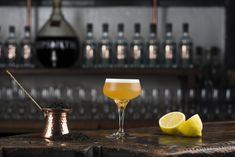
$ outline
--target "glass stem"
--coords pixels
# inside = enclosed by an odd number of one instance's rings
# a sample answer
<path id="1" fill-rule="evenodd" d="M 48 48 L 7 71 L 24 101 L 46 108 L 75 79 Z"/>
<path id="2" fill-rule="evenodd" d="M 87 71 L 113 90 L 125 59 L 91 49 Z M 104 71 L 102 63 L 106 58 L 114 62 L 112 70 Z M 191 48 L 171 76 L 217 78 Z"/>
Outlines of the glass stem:
<path id="1" fill-rule="evenodd" d="M 119 119 L 119 128 L 118 133 L 122 135 L 120 136 L 124 136 L 125 135 L 124 128 L 124 121 L 125 113 L 125 109 L 129 101 L 130 100 L 115 100 L 115 104 L 116 103 L 118 107 Z"/>
<path id="2" fill-rule="evenodd" d="M 125 108 L 121 107 L 119 109 L 118 107 L 119 119 L 119 128 L 118 132 L 122 134 L 124 134 L 124 120 L 125 112 Z"/>

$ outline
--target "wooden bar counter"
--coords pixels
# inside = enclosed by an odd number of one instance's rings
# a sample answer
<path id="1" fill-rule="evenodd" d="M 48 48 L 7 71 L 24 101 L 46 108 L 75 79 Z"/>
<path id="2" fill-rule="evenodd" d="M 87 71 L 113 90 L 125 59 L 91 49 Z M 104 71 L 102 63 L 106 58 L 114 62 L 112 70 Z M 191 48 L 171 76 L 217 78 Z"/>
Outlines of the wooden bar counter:
<path id="1" fill-rule="evenodd" d="M 92 131 L 83 131 L 90 139 L 77 139 L 80 133 L 74 131 L 70 139 L 59 139 L 49 140 L 41 138 L 39 134 L 30 134 L 8 137 L 0 139 L 0 157 L 73 157 L 135 157 L 178 156 L 186 157 L 187 156 L 218 156 L 235 157 L 235 122 L 215 122 L 213 123 L 204 123 L 203 138 L 190 138 L 164 135 L 157 126 L 147 128 L 129 129 L 127 132 L 137 137 L 136 139 L 122 140 L 112 140 L 105 138 L 105 136 L 111 134 L 114 130 Z"/>

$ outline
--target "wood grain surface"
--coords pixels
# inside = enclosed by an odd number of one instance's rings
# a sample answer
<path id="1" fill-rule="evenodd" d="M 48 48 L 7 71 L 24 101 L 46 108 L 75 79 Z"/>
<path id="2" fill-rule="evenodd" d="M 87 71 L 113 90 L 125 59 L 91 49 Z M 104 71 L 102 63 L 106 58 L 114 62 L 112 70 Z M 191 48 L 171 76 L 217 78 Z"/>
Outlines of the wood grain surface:
<path id="1" fill-rule="evenodd" d="M 235 122 L 215 122 L 213 123 L 204 123 L 203 138 L 194 138 L 175 136 L 164 135 L 159 129 L 158 127 L 152 127 L 129 129 L 126 131 L 130 134 L 136 136 L 136 139 L 128 140 L 113 140 L 105 138 L 105 136 L 110 134 L 115 130 L 86 131 L 81 132 L 89 137 L 89 139 L 82 140 L 78 140 L 76 135 L 75 137 L 70 139 L 60 139 L 50 140 L 41 138 L 39 134 L 28 134 L 17 136 L 8 137 L 0 139 L 0 157 L 29 157 L 33 156 L 40 157 L 54 156 L 58 157 L 62 156 L 75 157 L 136 157 L 175 156 L 226 156 L 235 156 Z M 74 130 L 73 135 L 79 134 L 77 130 Z"/>

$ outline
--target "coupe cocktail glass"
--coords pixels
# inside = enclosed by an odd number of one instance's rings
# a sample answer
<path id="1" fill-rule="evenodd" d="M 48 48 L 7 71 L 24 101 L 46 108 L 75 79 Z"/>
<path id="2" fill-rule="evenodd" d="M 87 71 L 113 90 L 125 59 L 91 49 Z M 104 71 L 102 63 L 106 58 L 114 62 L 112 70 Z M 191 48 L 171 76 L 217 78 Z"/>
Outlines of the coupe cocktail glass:
<path id="1" fill-rule="evenodd" d="M 115 138 L 117 139 L 122 138 L 126 138 L 130 137 L 131 139 L 131 136 L 125 133 L 124 130 L 124 115 L 125 109 L 129 101 L 137 97 L 141 94 L 141 87 L 139 79 L 115 79 L 107 78 L 104 85 L 103 90 L 104 95 L 114 100 L 118 108 L 119 118 L 119 128 L 117 132 L 107 137 L 110 138 Z"/>

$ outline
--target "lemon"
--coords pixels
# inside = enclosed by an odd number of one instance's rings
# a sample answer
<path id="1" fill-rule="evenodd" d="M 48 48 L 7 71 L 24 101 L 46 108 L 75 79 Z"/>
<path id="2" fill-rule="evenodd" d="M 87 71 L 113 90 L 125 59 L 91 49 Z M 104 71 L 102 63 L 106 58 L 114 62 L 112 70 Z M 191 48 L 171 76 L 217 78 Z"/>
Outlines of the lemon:
<path id="1" fill-rule="evenodd" d="M 185 115 L 183 113 L 179 112 L 171 112 L 167 114 L 160 118 L 159 123 L 160 128 L 164 133 L 169 134 L 176 134 L 178 133 L 178 129 L 181 125 L 184 121 L 185 123 Z"/>
<path id="2" fill-rule="evenodd" d="M 185 136 L 194 137 L 201 137 L 202 135 L 202 131 L 203 127 L 202 122 L 198 114 L 196 114 L 194 115 L 182 124 L 178 129 L 181 134 Z"/>

